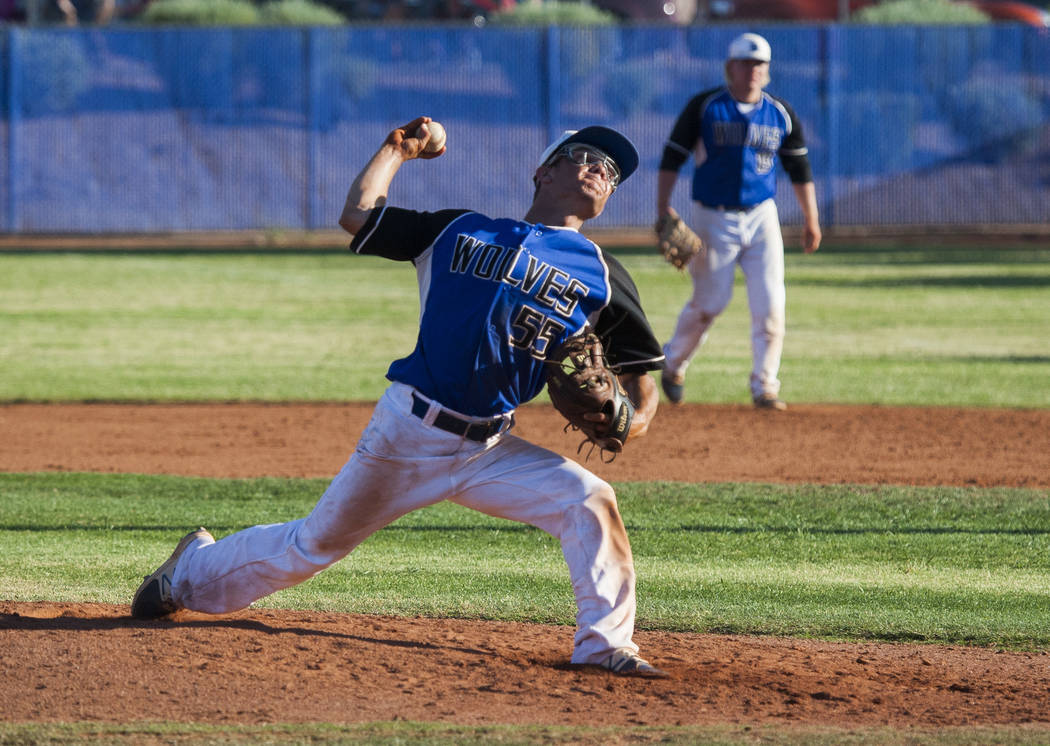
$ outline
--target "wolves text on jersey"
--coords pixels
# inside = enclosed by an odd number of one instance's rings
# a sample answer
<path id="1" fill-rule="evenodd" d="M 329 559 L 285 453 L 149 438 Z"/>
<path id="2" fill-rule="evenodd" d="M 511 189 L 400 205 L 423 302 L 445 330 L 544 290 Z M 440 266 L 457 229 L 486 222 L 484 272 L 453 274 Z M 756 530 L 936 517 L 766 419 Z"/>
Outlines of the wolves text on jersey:
<path id="1" fill-rule="evenodd" d="M 468 234 L 459 234 L 452 256 L 450 272 L 462 274 L 469 272 L 479 279 L 501 282 L 520 288 L 522 292 L 534 298 L 537 303 L 565 318 L 571 317 L 581 298 L 586 297 L 591 290 L 587 285 L 560 269 L 529 255 L 523 271 L 515 272 L 523 254 L 528 254 L 523 246 L 508 247 L 492 243 L 486 243 Z"/>
<path id="2" fill-rule="evenodd" d="M 716 145 L 722 146 L 734 146 L 749 147 L 769 151 L 774 153 L 779 149 L 784 133 L 779 127 L 738 122 L 717 121 L 712 123 L 712 128 Z"/>

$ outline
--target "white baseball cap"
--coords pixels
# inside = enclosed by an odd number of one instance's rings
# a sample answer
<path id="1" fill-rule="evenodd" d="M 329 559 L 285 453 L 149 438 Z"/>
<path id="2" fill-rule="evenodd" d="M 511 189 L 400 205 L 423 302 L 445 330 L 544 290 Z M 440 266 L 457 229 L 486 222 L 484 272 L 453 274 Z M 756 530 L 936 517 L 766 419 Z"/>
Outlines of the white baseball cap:
<path id="1" fill-rule="evenodd" d="M 544 150 L 537 165 L 542 167 L 564 145 L 572 143 L 580 143 L 592 146 L 604 152 L 614 160 L 620 171 L 620 181 L 621 185 L 636 169 L 639 162 L 639 155 L 633 143 L 624 135 L 613 129 L 598 125 L 592 125 L 579 130 L 567 130 Z"/>
<path id="2" fill-rule="evenodd" d="M 756 33 L 744 33 L 734 39 L 729 46 L 727 60 L 737 59 L 756 60 L 763 62 L 771 62 L 771 48 L 766 39 Z"/>

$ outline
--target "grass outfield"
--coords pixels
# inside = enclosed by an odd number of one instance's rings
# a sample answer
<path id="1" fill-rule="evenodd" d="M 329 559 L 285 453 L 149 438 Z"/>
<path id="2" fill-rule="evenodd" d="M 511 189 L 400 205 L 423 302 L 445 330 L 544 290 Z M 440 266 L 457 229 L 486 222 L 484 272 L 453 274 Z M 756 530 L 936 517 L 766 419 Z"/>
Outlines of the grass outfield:
<path id="1" fill-rule="evenodd" d="M 1038 650 L 1050 646 L 1050 556 L 1044 551 L 1050 530 L 1050 493 L 1043 490 L 651 483 L 619 485 L 618 498 L 631 539 L 639 580 L 639 628 L 862 640 L 918 641 Z M 326 480 L 213 480 L 158 476 L 83 474 L 0 474 L 0 599 L 128 603 L 142 572 L 163 560 L 188 526 L 206 525 L 218 538 L 248 525 L 289 520 L 307 514 L 326 485 Z M 260 606 L 383 614 L 496 619 L 572 625 L 575 604 L 558 542 L 539 530 L 443 503 L 405 516 L 364 543 L 353 554 L 314 579 L 259 601 Z"/>
<path id="2" fill-rule="evenodd" d="M 414 270 L 407 264 L 331 252 L 241 253 L 87 253 L 0 253 L 0 359 L 4 359 L 0 401 L 97 400 L 374 400 L 383 391 L 387 364 L 412 350 L 419 310 Z M 1050 311 L 1050 250 L 967 249 L 953 252 L 912 249 L 836 251 L 788 255 L 788 331 L 782 373 L 784 398 L 797 402 L 1028 407 L 1050 407 L 1050 350 L 1045 337 Z M 706 348 L 687 375 L 687 401 L 747 402 L 750 365 L 749 320 L 742 280 L 735 299 L 713 330 Z M 651 252 L 619 251 L 619 255 L 635 276 L 657 337 L 666 341 L 691 287 L 687 276 L 673 271 Z"/>

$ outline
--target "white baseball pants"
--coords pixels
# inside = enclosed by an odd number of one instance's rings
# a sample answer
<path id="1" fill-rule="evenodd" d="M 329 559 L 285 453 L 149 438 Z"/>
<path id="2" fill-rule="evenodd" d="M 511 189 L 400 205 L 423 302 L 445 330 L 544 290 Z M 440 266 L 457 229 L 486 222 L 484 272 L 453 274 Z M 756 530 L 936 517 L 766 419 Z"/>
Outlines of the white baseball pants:
<path id="1" fill-rule="evenodd" d="M 751 342 L 753 362 L 749 385 L 752 397 L 768 394 L 779 395 L 780 386 L 778 376 L 784 340 L 786 296 L 784 273 L 784 246 L 777 208 L 771 198 L 747 212 L 726 211 L 695 204 L 693 226 L 707 248 L 705 254 L 694 258 L 688 266 L 693 283 L 693 294 L 680 313 L 673 336 L 664 347 L 666 376 L 683 377 L 692 358 L 703 344 L 715 319 L 726 309 L 732 297 L 736 264 L 740 266 L 745 278 L 751 318 Z"/>
<path id="2" fill-rule="evenodd" d="M 439 406 L 433 402 L 424 420 L 411 414 L 412 388 L 395 382 L 383 395 L 353 454 L 307 517 L 286 523 L 250 527 L 213 543 L 202 541 L 190 547 L 180 558 L 173 579 L 173 598 L 180 607 L 211 613 L 236 611 L 273 592 L 303 582 L 343 558 L 370 535 L 409 512 L 446 499 L 487 514 L 534 525 L 560 540 L 579 608 L 572 663 L 596 663 L 616 648 L 638 649 L 632 640 L 636 610 L 634 561 L 612 487 L 573 461 L 505 432 L 481 444 L 430 426 Z"/>

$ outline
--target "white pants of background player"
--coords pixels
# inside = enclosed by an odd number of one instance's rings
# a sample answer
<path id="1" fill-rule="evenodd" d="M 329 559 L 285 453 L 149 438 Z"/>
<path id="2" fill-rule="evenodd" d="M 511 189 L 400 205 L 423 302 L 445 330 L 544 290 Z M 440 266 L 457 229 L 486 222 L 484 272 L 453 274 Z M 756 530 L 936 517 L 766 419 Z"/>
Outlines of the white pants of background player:
<path id="1" fill-rule="evenodd" d="M 173 597 L 178 606 L 211 614 L 240 610 L 263 596 L 305 581 L 345 556 L 369 536 L 409 512 L 446 499 L 487 514 L 533 525 L 559 539 L 575 593 L 578 610 L 573 663 L 596 663 L 616 648 L 638 649 L 632 639 L 636 607 L 632 553 L 611 486 L 577 464 L 506 432 L 481 444 L 427 425 L 438 412 L 434 403 L 424 420 L 411 414 L 412 388 L 396 383 L 387 388 L 354 452 L 307 518 L 280 524 L 254 526 L 214 542 L 200 541 L 188 548 L 179 560 L 173 579 Z"/>
<path id="2" fill-rule="evenodd" d="M 664 347 L 666 376 L 683 377 L 692 358 L 704 342 L 713 323 L 729 304 L 733 292 L 735 269 L 738 263 L 745 277 L 751 320 L 751 342 L 753 358 L 750 385 L 752 398 L 767 394 L 778 396 L 780 388 L 778 373 L 782 354 L 785 325 L 784 247 L 776 203 L 770 198 L 746 212 L 727 211 L 695 205 L 693 227 L 707 248 L 704 256 L 695 258 L 688 266 L 693 282 L 693 294 L 680 313 L 673 336 Z"/>

